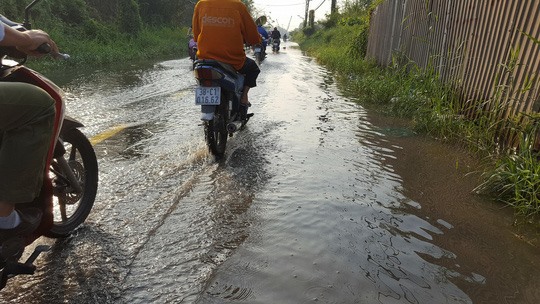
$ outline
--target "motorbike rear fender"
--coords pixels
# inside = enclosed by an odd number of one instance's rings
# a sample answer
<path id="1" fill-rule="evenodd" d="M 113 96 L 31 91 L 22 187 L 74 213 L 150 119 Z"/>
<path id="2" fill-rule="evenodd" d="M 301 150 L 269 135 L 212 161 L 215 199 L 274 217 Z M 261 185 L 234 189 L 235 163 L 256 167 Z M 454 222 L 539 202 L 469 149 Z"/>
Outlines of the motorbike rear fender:
<path id="1" fill-rule="evenodd" d="M 68 130 L 76 128 L 84 127 L 84 125 L 80 122 L 73 118 L 66 115 L 64 118 L 63 125 L 62 123 L 61 133 L 67 132 Z"/>
<path id="2" fill-rule="evenodd" d="M 218 71 L 222 75 L 222 79 L 211 79 L 212 85 L 220 86 L 225 92 L 224 93 L 226 100 L 222 100 L 222 102 L 227 102 L 232 99 L 233 105 L 233 109 L 238 109 L 239 104 L 244 85 L 244 75 L 240 74 L 231 66 L 215 60 L 206 60 L 203 59 L 195 61 L 195 70 L 202 69 L 212 69 Z M 215 106 L 201 106 L 201 112 L 203 113 L 202 120 L 208 120 L 213 118 L 211 114 L 214 110 Z M 198 79 L 199 83 L 202 84 L 201 79 Z"/>
<path id="3" fill-rule="evenodd" d="M 225 74 L 225 77 L 221 79 L 212 81 L 214 85 L 222 87 L 224 90 L 234 92 L 238 96 L 240 96 L 243 90 L 244 82 L 244 76 L 240 74 L 237 74 L 234 78 L 230 76 L 227 74 Z"/>
<path id="4" fill-rule="evenodd" d="M 202 59 L 196 61 L 194 69 L 213 69 L 219 71 L 223 75 L 223 79 L 213 79 L 216 84 L 229 91 L 233 91 L 238 94 L 242 92 L 243 88 L 244 80 L 244 76 L 236 71 L 234 69 L 232 66 L 215 60 Z"/>
<path id="5" fill-rule="evenodd" d="M 62 127 L 60 133 L 60 135 L 72 129 L 81 128 L 79 127 L 84 127 L 84 125 L 78 121 L 68 116 L 65 116 L 63 122 Z M 61 140 L 59 139 L 58 139 L 55 144 L 54 152 L 53 157 L 56 158 L 61 157 L 66 151 Z"/>

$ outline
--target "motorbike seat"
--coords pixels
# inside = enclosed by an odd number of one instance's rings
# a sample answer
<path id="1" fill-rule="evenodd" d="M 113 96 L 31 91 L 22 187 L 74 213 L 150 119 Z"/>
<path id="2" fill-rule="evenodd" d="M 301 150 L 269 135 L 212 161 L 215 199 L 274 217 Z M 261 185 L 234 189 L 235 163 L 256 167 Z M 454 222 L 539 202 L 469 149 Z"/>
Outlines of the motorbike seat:
<path id="1" fill-rule="evenodd" d="M 195 62 L 195 66 L 209 66 L 217 68 L 224 71 L 225 72 L 230 76 L 236 78 L 238 78 L 238 74 L 237 72 L 232 65 L 215 60 L 211 59 L 200 59 L 196 61 Z"/>

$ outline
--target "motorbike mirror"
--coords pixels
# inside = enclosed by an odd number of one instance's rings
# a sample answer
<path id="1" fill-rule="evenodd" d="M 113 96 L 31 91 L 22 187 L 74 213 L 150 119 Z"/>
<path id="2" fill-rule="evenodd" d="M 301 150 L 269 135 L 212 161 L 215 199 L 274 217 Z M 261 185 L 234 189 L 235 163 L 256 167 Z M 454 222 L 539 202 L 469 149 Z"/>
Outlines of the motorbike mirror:
<path id="1" fill-rule="evenodd" d="M 36 4 L 42 0 L 33 0 L 25 9 L 25 16 L 23 24 L 24 27 L 29 30 L 31 29 L 30 16 L 29 18 L 31 8 Z"/>
<path id="2" fill-rule="evenodd" d="M 261 16 L 257 18 L 256 21 L 257 24 L 264 25 L 267 21 L 267 17 L 265 16 Z"/>

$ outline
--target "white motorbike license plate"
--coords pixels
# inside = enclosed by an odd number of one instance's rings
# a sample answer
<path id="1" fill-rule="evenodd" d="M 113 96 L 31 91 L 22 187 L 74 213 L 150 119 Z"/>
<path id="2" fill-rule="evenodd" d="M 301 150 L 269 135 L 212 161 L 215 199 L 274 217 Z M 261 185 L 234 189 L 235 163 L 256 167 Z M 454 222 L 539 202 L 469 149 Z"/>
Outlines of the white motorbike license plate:
<path id="1" fill-rule="evenodd" d="M 195 104 L 198 105 L 219 105 L 221 102 L 221 87 L 197 87 L 195 91 Z"/>
<path id="2" fill-rule="evenodd" d="M 255 52 L 261 52 L 261 48 L 255 48 Z"/>

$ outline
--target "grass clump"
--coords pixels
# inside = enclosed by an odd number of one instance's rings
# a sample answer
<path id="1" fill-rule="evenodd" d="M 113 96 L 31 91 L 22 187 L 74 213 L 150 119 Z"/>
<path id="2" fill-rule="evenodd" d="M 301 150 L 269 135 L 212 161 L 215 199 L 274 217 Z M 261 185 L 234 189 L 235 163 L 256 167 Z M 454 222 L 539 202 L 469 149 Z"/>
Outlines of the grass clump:
<path id="1" fill-rule="evenodd" d="M 48 32 L 57 44 L 61 52 L 69 54 L 71 58 L 67 61 L 53 60 L 33 60 L 29 62 L 29 66 L 38 70 L 49 69 L 64 65 L 87 66 L 106 65 L 121 62 L 138 61 L 156 58 L 165 58 L 182 57 L 187 56 L 187 38 L 185 34 L 188 30 L 184 28 L 145 28 L 136 36 L 129 35 L 107 30 L 105 26 L 101 25 L 102 28 L 95 30 L 101 34 L 88 35 L 85 29 L 80 29 L 67 33 L 62 33 L 62 29 L 54 29 Z"/>

